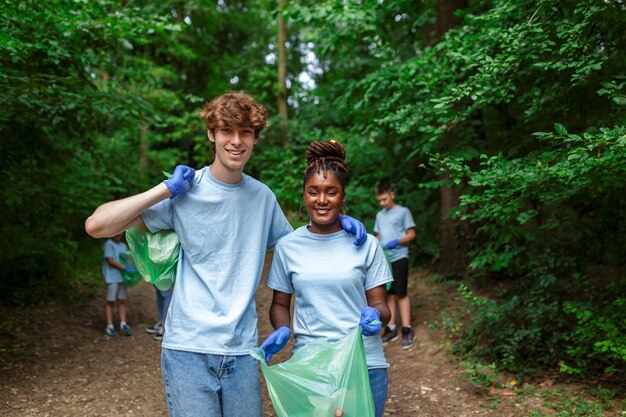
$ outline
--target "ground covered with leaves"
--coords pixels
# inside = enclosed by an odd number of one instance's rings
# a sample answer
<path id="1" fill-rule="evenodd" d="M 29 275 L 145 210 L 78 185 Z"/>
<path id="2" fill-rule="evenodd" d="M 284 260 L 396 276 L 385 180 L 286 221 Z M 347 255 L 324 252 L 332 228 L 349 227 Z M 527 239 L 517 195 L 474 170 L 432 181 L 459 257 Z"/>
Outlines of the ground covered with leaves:
<path id="1" fill-rule="evenodd" d="M 144 331 L 155 321 L 155 294 L 151 286 L 142 283 L 130 290 L 128 317 L 135 334 L 107 342 L 104 337 L 103 312 L 104 288 L 100 297 L 81 307 L 56 305 L 34 308 L 1 308 L 2 324 L 0 328 L 0 416 L 167 416 L 160 370 L 160 344 Z M 492 373 L 451 356 L 435 328 L 441 309 L 453 307 L 456 292 L 452 286 L 435 285 L 427 273 L 413 273 L 410 288 L 413 303 L 417 342 L 411 350 L 402 350 L 398 341 L 385 347 L 389 367 L 389 392 L 385 416 L 426 417 L 466 417 L 478 415 L 503 416 L 624 416 L 623 402 L 611 391 L 597 386 L 567 383 L 552 377 L 520 384 L 510 376 Z M 272 292 L 262 285 L 256 298 L 260 319 L 260 338 L 264 339 L 271 331 L 267 316 Z M 264 385 L 264 417 L 275 416 Z M 276 356 L 277 361 L 287 360 L 289 352 L 282 352 Z"/>

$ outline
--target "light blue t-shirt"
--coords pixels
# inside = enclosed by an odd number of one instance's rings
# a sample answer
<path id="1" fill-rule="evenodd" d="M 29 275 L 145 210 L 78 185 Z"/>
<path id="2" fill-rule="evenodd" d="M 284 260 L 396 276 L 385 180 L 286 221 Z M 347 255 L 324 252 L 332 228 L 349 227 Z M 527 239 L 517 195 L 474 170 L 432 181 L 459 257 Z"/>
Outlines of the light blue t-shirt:
<path id="1" fill-rule="evenodd" d="M 278 240 L 293 230 L 284 215 L 272 191 L 264 184 L 245 174 L 241 182 L 233 185 L 219 182 L 211 176 L 209 166 L 197 171 L 191 186 L 187 192 L 172 199 L 163 200 L 144 212 L 141 216 L 149 230 L 153 232 L 163 229 L 175 229 L 181 244 L 176 281 L 165 327 L 163 346 L 169 349 L 221 355 L 247 355 L 258 343 L 255 296 L 261 277 L 267 248 L 275 245 Z"/>
<path id="2" fill-rule="evenodd" d="M 293 315 L 293 327 L 295 339 L 294 350 L 310 342 L 324 338 L 331 342 L 339 339 L 359 325 L 361 312 L 367 304 L 366 291 L 393 280 L 389 267 L 380 244 L 374 236 L 368 235 L 365 243 L 358 247 L 353 244 L 354 236 L 343 230 L 330 234 L 312 234 L 305 225 L 280 240 L 275 249 L 273 260 L 267 283 L 268 287 L 281 292 L 295 295 L 295 303 Z M 388 367 L 383 350 L 381 334 L 373 336 L 363 336 L 368 368 L 384 368 Z"/>
<path id="3" fill-rule="evenodd" d="M 108 284 L 119 283 L 123 283 L 123 278 L 120 270 L 112 266 L 107 262 L 107 258 L 113 258 L 114 260 L 119 262 L 119 258 L 120 254 L 126 253 L 128 249 L 127 245 L 121 241 L 117 244 L 113 239 L 108 239 L 104 244 L 103 250 L 104 256 L 102 266 L 102 270 L 105 282 Z"/>
<path id="4" fill-rule="evenodd" d="M 407 230 L 416 226 L 409 209 L 403 206 L 397 205 L 390 209 L 384 209 L 379 211 L 376 216 L 374 231 L 379 235 L 382 246 L 391 240 L 398 239 L 405 235 Z M 399 245 L 396 248 L 389 250 L 390 260 L 394 262 L 401 259 L 409 257 L 409 247 L 405 245 Z"/>

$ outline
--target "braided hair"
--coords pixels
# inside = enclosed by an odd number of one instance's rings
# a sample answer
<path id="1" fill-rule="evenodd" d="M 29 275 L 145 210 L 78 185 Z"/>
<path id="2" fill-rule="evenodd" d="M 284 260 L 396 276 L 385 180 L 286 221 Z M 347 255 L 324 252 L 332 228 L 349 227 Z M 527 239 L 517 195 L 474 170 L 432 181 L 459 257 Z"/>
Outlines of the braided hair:
<path id="1" fill-rule="evenodd" d="M 348 174 L 348 170 L 345 162 L 346 152 L 344 147 L 337 141 L 332 139 L 325 141 L 316 141 L 311 143 L 306 151 L 305 156 L 307 163 L 304 173 L 303 187 L 312 176 L 318 173 L 322 173 L 325 179 L 329 170 L 334 172 L 336 177 L 341 185 L 343 190 L 345 190 Z"/>

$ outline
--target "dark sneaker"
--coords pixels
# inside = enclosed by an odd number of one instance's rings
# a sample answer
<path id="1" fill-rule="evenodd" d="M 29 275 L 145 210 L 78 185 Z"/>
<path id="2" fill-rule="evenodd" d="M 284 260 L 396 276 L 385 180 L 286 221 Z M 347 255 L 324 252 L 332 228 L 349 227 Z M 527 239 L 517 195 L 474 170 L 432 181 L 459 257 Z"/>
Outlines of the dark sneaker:
<path id="1" fill-rule="evenodd" d="M 392 331 L 390 327 L 386 326 L 385 329 L 382 339 L 383 341 L 383 346 L 387 345 L 389 343 L 397 340 L 398 339 L 397 328 L 393 330 Z"/>
<path id="2" fill-rule="evenodd" d="M 160 330 L 164 326 L 159 322 L 158 322 L 151 327 L 145 329 L 146 333 L 151 334 L 158 334 Z"/>
<path id="3" fill-rule="evenodd" d="M 120 331 L 124 336 L 128 336 L 132 335 L 132 330 L 128 325 L 124 324 L 123 323 L 120 327 Z"/>
<path id="4" fill-rule="evenodd" d="M 163 338 L 164 331 L 164 327 L 161 327 L 157 333 L 153 336 L 154 340 L 161 341 Z"/>
<path id="5" fill-rule="evenodd" d="M 117 337 L 117 333 L 114 328 L 111 328 L 107 327 L 105 331 L 105 336 L 107 340 L 110 340 L 116 337 Z"/>
<path id="6" fill-rule="evenodd" d="M 408 350 L 409 349 L 413 346 L 415 341 L 415 337 L 413 333 L 412 328 L 408 327 L 403 327 L 402 330 L 402 349 Z"/>

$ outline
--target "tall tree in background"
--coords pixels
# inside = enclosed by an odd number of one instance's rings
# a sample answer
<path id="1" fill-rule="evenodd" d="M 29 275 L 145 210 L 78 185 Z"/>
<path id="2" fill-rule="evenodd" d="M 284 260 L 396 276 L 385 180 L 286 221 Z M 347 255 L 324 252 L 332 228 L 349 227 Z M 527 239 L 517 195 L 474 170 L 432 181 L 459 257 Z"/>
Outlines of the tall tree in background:
<path id="1" fill-rule="evenodd" d="M 442 171 L 439 177 L 441 184 L 439 188 L 440 196 L 441 231 L 438 270 L 446 273 L 461 271 L 465 266 L 465 247 L 464 243 L 467 233 L 463 233 L 463 225 L 456 215 L 455 210 L 458 210 L 461 191 L 458 186 L 453 183 L 448 172 Z M 468 7 L 468 0 L 437 0 L 437 17 L 432 31 L 428 32 L 428 43 L 432 45 L 440 40 L 447 31 L 458 25 L 462 21 L 456 16 L 457 12 Z M 439 152 L 446 155 L 452 148 L 452 139 L 443 133 Z"/>
<path id="2" fill-rule="evenodd" d="M 285 8 L 287 4 L 287 0 L 278 0 L 278 13 L 277 17 L 278 35 L 278 109 L 280 120 L 280 135 L 283 146 L 287 146 L 288 142 L 288 121 L 287 66 L 287 54 L 286 49 L 287 33 L 286 20 L 284 14 Z"/>

